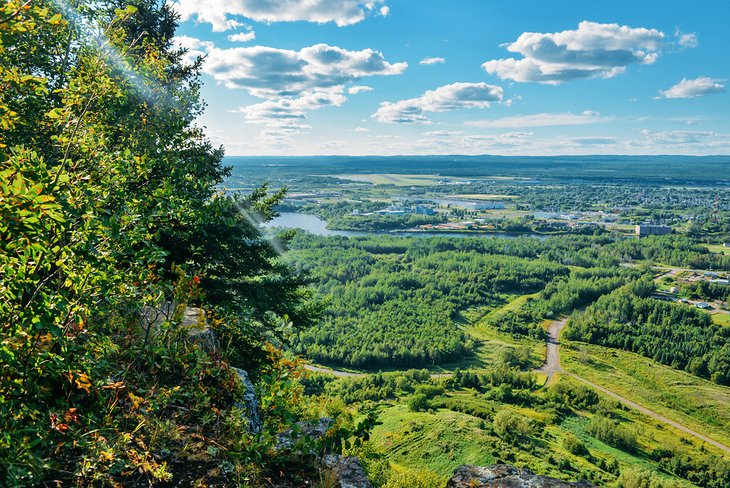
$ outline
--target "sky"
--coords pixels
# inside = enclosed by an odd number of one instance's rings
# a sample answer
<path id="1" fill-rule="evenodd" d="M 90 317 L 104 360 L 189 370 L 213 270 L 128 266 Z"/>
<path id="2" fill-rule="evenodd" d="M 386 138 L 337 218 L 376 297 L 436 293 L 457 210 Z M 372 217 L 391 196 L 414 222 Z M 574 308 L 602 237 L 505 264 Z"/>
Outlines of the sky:
<path id="1" fill-rule="evenodd" d="M 730 96 L 726 90 L 730 76 L 730 2 L 723 0 L 501 1 L 489 0 L 173 0 L 181 19 L 175 42 L 188 50 L 188 60 L 203 55 L 202 96 L 209 105 L 199 121 L 213 142 L 225 146 L 227 154 L 245 156 L 475 154 L 520 155 L 641 154 L 730 155 Z"/>

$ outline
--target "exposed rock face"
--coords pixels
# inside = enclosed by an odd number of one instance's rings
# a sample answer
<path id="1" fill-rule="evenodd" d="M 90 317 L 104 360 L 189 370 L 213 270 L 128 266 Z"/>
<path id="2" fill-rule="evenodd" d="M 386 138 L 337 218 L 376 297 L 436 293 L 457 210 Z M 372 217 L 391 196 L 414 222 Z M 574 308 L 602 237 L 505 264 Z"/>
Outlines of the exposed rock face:
<path id="1" fill-rule="evenodd" d="M 373 488 L 373 486 L 366 476 L 364 469 L 358 458 L 351 456 L 345 457 L 338 455 L 325 455 L 322 461 L 324 467 L 331 475 L 334 482 L 334 486 L 338 488 Z"/>
<path id="2" fill-rule="evenodd" d="M 253 385 L 249 379 L 246 371 L 239 368 L 233 368 L 244 386 L 244 390 L 243 401 L 235 404 L 236 407 L 243 408 L 247 411 L 247 418 L 249 422 L 249 426 L 252 433 L 257 434 L 261 432 L 262 426 L 262 422 L 260 414 L 258 402 L 255 390 Z"/>
<path id="3" fill-rule="evenodd" d="M 333 422 L 332 418 L 324 417 L 315 422 L 309 421 L 297 422 L 294 428 L 285 430 L 278 435 L 277 444 L 277 450 L 281 451 L 284 450 L 292 449 L 299 440 L 306 438 L 313 440 L 322 439 Z"/>
<path id="4" fill-rule="evenodd" d="M 447 488 L 565 488 L 596 488 L 593 484 L 587 481 L 568 482 L 549 477 L 537 475 L 526 469 L 519 469 L 511 465 L 497 464 L 484 467 L 469 465 L 464 465 L 457 468 L 454 474 L 447 484 Z"/>

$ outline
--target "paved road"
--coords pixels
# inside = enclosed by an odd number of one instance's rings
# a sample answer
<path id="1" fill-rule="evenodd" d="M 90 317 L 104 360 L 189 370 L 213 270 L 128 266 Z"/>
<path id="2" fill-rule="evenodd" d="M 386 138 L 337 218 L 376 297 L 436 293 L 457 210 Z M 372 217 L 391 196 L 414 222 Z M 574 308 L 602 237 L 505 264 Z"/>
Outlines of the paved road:
<path id="1" fill-rule="evenodd" d="M 730 448 L 719 442 L 665 417 L 607 389 L 570 372 L 566 372 L 560 365 L 559 350 L 559 344 L 558 340 L 560 332 L 567 322 L 567 319 L 552 321 L 548 329 L 548 337 L 546 341 L 547 353 L 546 358 L 546 362 L 543 367 L 537 370 L 546 374 L 548 377 L 548 384 L 555 373 L 563 373 L 584 383 L 625 404 L 655 419 L 665 423 L 681 431 L 698 438 L 730 454 Z"/>

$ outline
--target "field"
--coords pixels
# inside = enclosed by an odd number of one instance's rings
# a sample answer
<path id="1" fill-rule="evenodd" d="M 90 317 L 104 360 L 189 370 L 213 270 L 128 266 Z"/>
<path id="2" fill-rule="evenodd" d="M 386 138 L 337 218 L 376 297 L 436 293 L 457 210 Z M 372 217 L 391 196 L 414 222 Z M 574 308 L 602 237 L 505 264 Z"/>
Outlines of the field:
<path id="1" fill-rule="evenodd" d="M 730 403 L 730 388 L 724 387 L 657 363 L 634 353 L 592 345 L 566 342 L 561 348 L 561 363 L 566 370 L 592 381 L 618 394 L 626 397 L 668 418 L 672 419 L 725 444 L 730 444 L 730 411 L 727 407 Z"/>
<path id="2" fill-rule="evenodd" d="M 730 248 L 726 247 L 721 244 L 704 244 L 704 248 L 705 247 L 709 250 L 714 253 L 723 254 L 730 254 Z"/>
<path id="3" fill-rule="evenodd" d="M 436 175 L 415 175 L 393 174 L 343 174 L 341 175 L 332 175 L 336 178 L 349 181 L 362 182 L 370 183 L 376 185 L 415 186 L 432 186 L 436 185 L 438 181 L 444 177 Z"/>

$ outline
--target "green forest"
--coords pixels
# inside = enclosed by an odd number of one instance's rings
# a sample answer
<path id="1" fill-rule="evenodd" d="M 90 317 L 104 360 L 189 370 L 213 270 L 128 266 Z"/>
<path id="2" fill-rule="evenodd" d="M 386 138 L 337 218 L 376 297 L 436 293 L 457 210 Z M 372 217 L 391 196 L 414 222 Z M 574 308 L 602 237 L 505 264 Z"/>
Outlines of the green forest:
<path id="1" fill-rule="evenodd" d="M 203 60 L 174 43 L 180 15 L 164 0 L 34 1 L 6 0 L 0 8 L 0 486 L 108 487 L 177 486 L 264 487 L 338 486 L 321 464 L 324 455 L 356 456 L 375 488 L 443 487 L 458 465 L 506 463 L 565 480 L 583 479 L 614 488 L 730 487 L 730 462 L 722 447 L 729 442 L 730 327 L 717 318 L 730 287 L 705 271 L 730 272 L 730 255 L 708 249 L 692 225 L 687 232 L 641 239 L 593 228 L 570 232 L 542 224 L 551 237 L 404 237 L 383 231 L 442 221 L 440 216 L 385 217 L 380 221 L 355 219 L 351 211 L 381 209 L 381 199 L 322 204 L 317 211 L 341 227 L 378 231 L 367 237 L 326 237 L 265 227 L 281 210 L 297 208 L 288 198 L 293 191 L 268 182 L 274 168 L 245 177 L 242 192 L 224 190 L 234 171 L 198 122 L 206 106 L 201 96 Z M 565 371 L 538 369 L 545 359 L 549 327 L 568 318 L 560 340 Z M 621 203 L 664 198 L 665 192 L 618 185 L 609 192 Z M 309 183 L 320 184 L 321 169 L 340 160 L 306 161 L 294 172 Z M 583 188 L 558 197 L 566 206 L 596 193 Z M 558 188 L 535 196 L 534 208 L 553 205 Z M 582 379 L 585 372 L 602 380 L 631 401 Z M 567 178 L 582 164 L 570 159 L 555 168 Z M 648 370 L 659 378 L 661 394 L 641 382 Z M 502 230 L 530 230 L 518 220 L 504 219 Z M 656 265 L 689 268 L 662 278 Z M 709 314 L 686 299 L 715 301 Z M 466 175 L 482 164 L 461 156 Z M 327 425 L 319 437 L 303 431 L 317 423 Z M 634 408 L 638 403 L 667 417 L 649 416 Z M 423 171 L 442 164 L 426 156 Z M 655 180 L 643 169 L 634 170 L 648 183 Z M 533 190 L 516 185 L 516 193 L 529 196 Z M 696 281 L 678 281 L 698 269 Z M 370 164 L 393 169 L 385 159 Z M 674 161 L 672 175 L 685 175 Z"/>
<path id="2" fill-rule="evenodd" d="M 612 293 L 601 297 L 584 312 L 571 317 L 567 334 L 568 338 L 633 351 L 678 369 L 683 369 L 693 374 L 709 378 L 714 382 L 727 385 L 730 381 L 730 328 L 713 324 L 709 314 L 685 305 L 660 301 L 649 297 L 655 288 L 652 281 L 640 280 L 628 284 Z"/>

